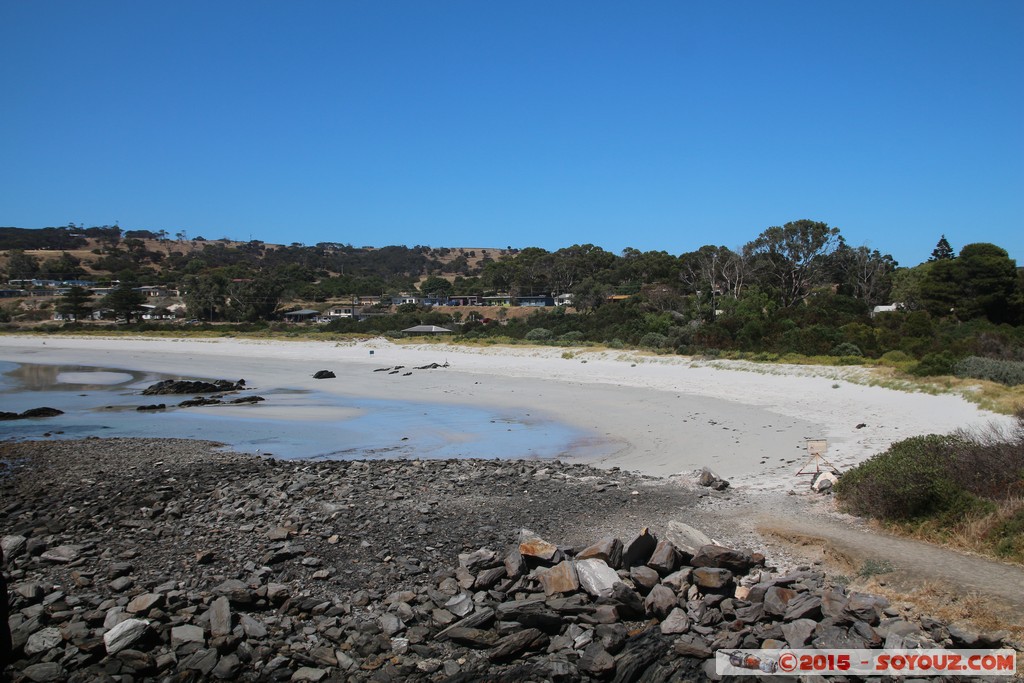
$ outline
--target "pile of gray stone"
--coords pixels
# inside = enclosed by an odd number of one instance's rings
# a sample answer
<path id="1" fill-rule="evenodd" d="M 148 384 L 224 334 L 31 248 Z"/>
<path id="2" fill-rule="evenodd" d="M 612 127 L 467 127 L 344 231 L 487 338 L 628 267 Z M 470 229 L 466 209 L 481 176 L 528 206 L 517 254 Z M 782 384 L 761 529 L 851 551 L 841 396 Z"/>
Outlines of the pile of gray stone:
<path id="1" fill-rule="evenodd" d="M 646 528 L 626 543 L 610 536 L 584 548 L 561 547 L 525 529 L 506 553 L 486 548 L 459 554 L 456 567 L 415 577 L 406 588 L 375 597 L 364 591 L 344 600 L 297 596 L 289 585 L 273 582 L 270 566 L 252 566 L 248 577 L 226 580 L 208 590 L 190 590 L 185 582 L 172 579 L 158 585 L 135 585 L 131 562 L 113 562 L 102 576 L 79 563 L 71 587 L 16 580 L 11 594 L 15 681 L 187 681 L 210 680 L 283 681 L 542 681 L 662 681 L 716 678 L 713 655 L 717 650 L 743 648 L 998 647 L 1003 636 L 972 633 L 928 619 L 910 620 L 879 597 L 846 591 L 809 567 L 781 574 L 766 568 L 760 555 L 721 546 L 681 547 Z M 7 536 L 2 542 L 14 572 L 40 564 L 73 565 L 95 549 L 62 545 L 39 553 L 25 537 Z"/>
<path id="2" fill-rule="evenodd" d="M 556 462 L 483 460 L 291 462 L 215 451 L 210 444 L 179 440 L 90 439 L 77 442 L 0 443 L 0 526 L 9 579 L 14 658 L 8 672 L 13 681 L 415 681 L 661 681 L 714 679 L 713 654 L 721 649 L 792 647 L 984 647 L 1000 645 L 1004 635 L 975 633 L 897 608 L 883 599 L 847 590 L 810 565 L 778 570 L 760 554 L 723 546 L 677 520 L 698 499 L 694 492 L 629 473 Z"/>

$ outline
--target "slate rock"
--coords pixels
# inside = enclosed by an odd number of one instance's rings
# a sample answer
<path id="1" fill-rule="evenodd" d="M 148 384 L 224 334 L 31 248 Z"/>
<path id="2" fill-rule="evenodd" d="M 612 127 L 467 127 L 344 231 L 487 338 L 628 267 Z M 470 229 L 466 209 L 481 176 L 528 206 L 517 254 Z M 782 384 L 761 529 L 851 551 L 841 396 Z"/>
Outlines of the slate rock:
<path id="1" fill-rule="evenodd" d="M 647 564 L 647 566 L 654 570 L 661 576 L 666 576 L 674 572 L 679 565 L 681 559 L 679 551 L 676 548 L 670 541 L 662 539 L 658 543 L 653 552 Z"/>
<path id="2" fill-rule="evenodd" d="M 234 680 L 238 675 L 242 668 L 242 664 L 238 656 L 234 654 L 228 654 L 220 659 L 211 672 L 213 677 L 220 680 Z"/>
<path id="3" fill-rule="evenodd" d="M 796 649 L 802 648 L 809 642 L 817 624 L 813 619 L 806 619 L 802 618 L 781 625 L 781 629 L 784 637 L 787 643 L 791 648 Z"/>
<path id="4" fill-rule="evenodd" d="M 592 642 L 584 651 L 578 663 L 580 670 L 597 677 L 602 678 L 611 674 L 616 669 L 616 662 L 614 656 L 602 647 L 600 643 L 596 642 Z"/>
<path id="5" fill-rule="evenodd" d="M 629 577 L 636 585 L 641 592 L 646 593 L 659 584 L 660 580 L 658 572 L 648 566 L 635 566 L 629 570 Z"/>
<path id="6" fill-rule="evenodd" d="M 550 568 L 538 570 L 536 575 L 544 589 L 545 594 L 549 596 L 555 594 L 576 592 L 580 586 L 574 561 L 565 560 Z"/>
<path id="7" fill-rule="evenodd" d="M 692 576 L 695 585 L 704 591 L 717 592 L 727 592 L 732 584 L 733 579 L 733 575 L 731 571 L 723 568 L 705 567 L 694 568 Z"/>
<path id="8" fill-rule="evenodd" d="M 616 582 L 612 588 L 611 594 L 606 598 L 600 598 L 599 602 L 607 600 L 616 606 L 619 615 L 625 619 L 640 619 L 644 618 L 646 611 L 644 600 L 639 593 L 632 588 L 621 582 Z"/>
<path id="9" fill-rule="evenodd" d="M 3 536 L 0 540 L 0 549 L 4 558 L 10 561 L 19 556 L 26 548 L 28 539 L 25 536 L 14 534 Z"/>
<path id="10" fill-rule="evenodd" d="M 548 563 L 552 561 L 558 551 L 558 549 L 556 545 L 545 540 L 533 532 L 525 528 L 520 531 L 519 537 L 518 552 L 524 560 L 544 563 Z"/>
<path id="11" fill-rule="evenodd" d="M 673 590 L 663 585 L 657 585 L 650 592 L 645 600 L 644 604 L 648 615 L 660 620 L 666 618 L 672 610 L 676 608 L 677 604 L 676 596 Z"/>
<path id="12" fill-rule="evenodd" d="M 596 543 L 585 548 L 576 555 L 576 560 L 591 559 L 598 559 L 602 560 L 612 568 L 619 568 L 621 565 L 623 546 L 622 542 L 617 538 L 609 536 L 602 539 Z"/>
<path id="13" fill-rule="evenodd" d="M 683 559 L 687 562 L 704 545 L 714 545 L 714 540 L 701 531 L 683 522 L 672 520 L 666 525 L 666 529 L 663 535 L 668 540 L 683 554 Z"/>
<path id="14" fill-rule="evenodd" d="M 622 567 L 628 569 L 637 566 L 646 564 L 657 546 L 658 540 L 648 527 L 644 527 L 637 536 L 624 546 L 622 556 Z"/>
<path id="15" fill-rule="evenodd" d="M 619 582 L 619 578 L 616 572 L 603 561 L 598 559 L 587 559 L 575 562 L 575 567 L 580 585 L 586 592 L 595 597 L 605 597 L 610 596 L 615 583 Z"/>
<path id="16" fill-rule="evenodd" d="M 489 648 L 495 645 L 498 637 L 494 631 L 482 629 L 465 627 L 459 626 L 448 630 L 447 635 L 448 639 L 456 643 L 470 647 L 477 648 Z"/>
<path id="17" fill-rule="evenodd" d="M 499 662 L 507 661 L 518 657 L 524 652 L 541 649 L 547 645 L 549 641 L 548 636 L 537 628 L 527 628 L 503 637 L 496 642 L 488 654 L 488 656 L 492 661 Z"/>
<path id="18" fill-rule="evenodd" d="M 205 637 L 204 630 L 199 626 L 192 624 L 182 624 L 171 628 L 171 647 L 175 649 L 184 644 L 189 643 L 194 643 L 205 644 Z"/>
<path id="19" fill-rule="evenodd" d="M 28 639 L 24 647 L 25 654 L 30 656 L 47 651 L 60 645 L 63 639 L 59 629 L 54 627 L 49 627 L 40 630 L 32 634 Z"/>
<path id="20" fill-rule="evenodd" d="M 690 624 L 689 618 L 685 610 L 678 607 L 674 607 L 665 619 L 660 623 L 659 627 L 662 633 L 668 635 L 685 633 L 689 630 Z"/>
<path id="21" fill-rule="evenodd" d="M 695 567 L 711 567 L 724 568 L 739 574 L 745 574 L 755 564 L 751 553 L 717 545 L 706 545 L 700 547 L 689 563 Z"/>
<path id="22" fill-rule="evenodd" d="M 164 603 L 164 595 L 157 593 L 147 593 L 135 597 L 126 606 L 125 611 L 132 614 L 147 614 L 152 608 L 159 607 Z"/>
<path id="23" fill-rule="evenodd" d="M 232 629 L 232 615 L 229 598 L 222 596 L 212 602 L 208 613 L 209 617 L 211 635 L 215 637 L 220 636 L 225 636 L 231 633 Z"/>
<path id="24" fill-rule="evenodd" d="M 779 617 L 783 617 L 786 613 L 790 601 L 797 597 L 798 593 L 794 590 L 777 586 L 770 586 L 765 593 L 763 602 L 765 614 Z"/>
<path id="25" fill-rule="evenodd" d="M 150 628 L 148 621 L 134 618 L 129 618 L 119 623 L 104 634 L 103 639 L 107 653 L 112 655 L 135 644 L 145 637 Z"/>
<path id="26" fill-rule="evenodd" d="M 62 545 L 52 549 L 47 550 L 40 555 L 40 559 L 45 561 L 54 563 L 65 564 L 73 562 L 80 557 L 81 548 L 77 546 L 66 545 Z"/>
<path id="27" fill-rule="evenodd" d="M 22 672 L 26 678 L 34 683 L 49 683 L 66 680 L 67 673 L 59 663 L 55 662 L 43 662 L 27 666 Z"/>

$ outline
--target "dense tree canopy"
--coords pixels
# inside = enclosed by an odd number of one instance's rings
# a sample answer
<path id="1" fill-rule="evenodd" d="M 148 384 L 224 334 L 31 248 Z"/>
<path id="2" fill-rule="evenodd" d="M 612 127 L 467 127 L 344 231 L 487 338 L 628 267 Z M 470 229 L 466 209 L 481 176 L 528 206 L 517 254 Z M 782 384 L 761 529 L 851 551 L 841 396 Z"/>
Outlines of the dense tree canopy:
<path id="1" fill-rule="evenodd" d="M 1024 273 L 1001 247 L 987 243 L 967 244 L 956 255 L 943 235 L 926 263 L 902 269 L 891 256 L 871 247 L 847 245 L 837 227 L 806 219 L 766 228 L 753 240 L 737 248 L 711 244 L 683 254 L 627 248 L 617 255 L 592 244 L 575 244 L 552 252 L 538 248 L 484 250 L 394 246 L 374 249 L 336 241 L 314 245 L 188 240 L 184 230 L 172 241 L 165 231 L 125 231 L 112 227 L 54 229 L 45 236 L 48 253 L 8 250 L 1 263 L 9 279 L 84 273 L 87 279 L 172 285 L 180 290 L 190 316 L 205 321 L 252 323 L 279 320 L 282 310 L 325 307 L 363 297 L 418 291 L 430 295 L 571 295 L 571 307 L 545 309 L 523 318 L 504 309 L 482 313 L 406 307 L 395 317 L 386 303 L 370 310 L 376 317 L 333 323 L 331 330 L 385 332 L 420 323 L 458 326 L 463 335 L 541 339 L 640 346 L 684 353 L 747 352 L 769 354 L 801 353 L 876 357 L 896 352 L 948 369 L 953 359 L 972 353 L 1024 360 Z M 88 234 L 94 238 L 87 249 L 70 253 L 52 245 Z M 28 235 L 0 230 L 25 248 L 37 248 Z M 896 304 L 896 310 L 872 315 L 872 308 L 881 304 Z M 60 300 L 58 310 L 69 310 L 73 302 Z"/>

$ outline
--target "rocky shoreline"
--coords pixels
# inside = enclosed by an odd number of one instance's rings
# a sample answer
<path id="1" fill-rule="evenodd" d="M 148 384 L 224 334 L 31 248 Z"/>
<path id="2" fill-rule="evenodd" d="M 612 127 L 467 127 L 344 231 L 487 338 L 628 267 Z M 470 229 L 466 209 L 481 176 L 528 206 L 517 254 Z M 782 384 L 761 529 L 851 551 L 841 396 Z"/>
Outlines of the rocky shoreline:
<path id="1" fill-rule="evenodd" d="M 95 439 L 0 444 L 0 526 L 9 576 L 15 656 L 9 675 L 13 681 L 251 681 L 690 680 L 713 677 L 715 650 L 740 647 L 997 646 L 1000 634 L 978 634 L 905 613 L 879 598 L 848 592 L 811 566 L 778 569 L 748 550 L 722 548 L 684 524 L 700 493 L 685 486 L 631 473 L 549 461 L 282 461 L 219 451 L 215 444 L 186 440 Z"/>

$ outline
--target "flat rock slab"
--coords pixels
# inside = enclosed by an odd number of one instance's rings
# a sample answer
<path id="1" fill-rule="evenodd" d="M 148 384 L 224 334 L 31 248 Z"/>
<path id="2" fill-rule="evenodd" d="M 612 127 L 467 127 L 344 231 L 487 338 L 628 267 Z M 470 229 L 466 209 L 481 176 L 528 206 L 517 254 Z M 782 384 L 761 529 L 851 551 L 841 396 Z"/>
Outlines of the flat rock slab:
<path id="1" fill-rule="evenodd" d="M 576 561 L 576 571 L 580 585 L 586 592 L 595 597 L 606 597 L 611 595 L 614 584 L 620 580 L 616 571 L 607 565 L 604 561 L 595 559 Z"/>

